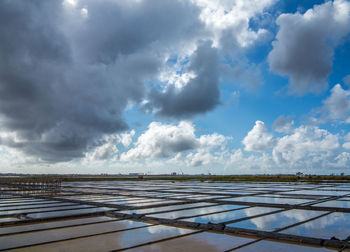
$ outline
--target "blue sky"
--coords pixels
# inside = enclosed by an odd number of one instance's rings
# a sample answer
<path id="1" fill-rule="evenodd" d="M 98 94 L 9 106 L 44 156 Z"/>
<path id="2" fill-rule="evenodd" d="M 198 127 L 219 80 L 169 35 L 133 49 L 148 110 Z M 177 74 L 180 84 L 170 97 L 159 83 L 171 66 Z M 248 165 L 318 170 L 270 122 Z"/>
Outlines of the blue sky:
<path id="1" fill-rule="evenodd" d="M 350 157 L 350 21 L 350 2 L 345 0 L 323 1 L 231 0 L 132 0 L 128 1 L 106 0 L 96 1 L 86 0 L 29 1 L 16 0 L 0 2 L 0 132 L 0 158 L 1 172 L 44 173 L 119 173 L 140 172 L 152 174 L 169 172 L 228 174 L 294 173 L 298 171 L 315 174 L 349 173 Z"/>

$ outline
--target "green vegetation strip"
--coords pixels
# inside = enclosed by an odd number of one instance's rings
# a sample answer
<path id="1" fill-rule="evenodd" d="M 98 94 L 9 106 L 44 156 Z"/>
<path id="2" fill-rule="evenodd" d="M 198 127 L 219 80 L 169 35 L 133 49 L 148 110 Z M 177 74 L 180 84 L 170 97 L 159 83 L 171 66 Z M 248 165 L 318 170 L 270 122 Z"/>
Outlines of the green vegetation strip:
<path id="1" fill-rule="evenodd" d="M 305 176 L 289 175 L 243 175 L 211 176 L 207 175 L 199 176 L 184 175 L 172 176 L 147 176 L 149 175 L 141 176 L 92 176 L 69 176 L 71 175 L 53 176 L 48 175 L 46 176 L 31 176 L 11 178 L 0 178 L 0 183 L 7 184 L 13 182 L 17 183 L 20 182 L 31 182 L 33 183 L 41 181 L 45 181 L 48 183 L 66 182 L 85 181 L 150 181 L 154 180 L 177 181 L 188 181 L 223 182 L 296 182 L 319 183 L 333 182 L 334 183 L 350 183 L 350 176 L 346 175 L 342 176 L 338 175 L 309 175 Z"/>

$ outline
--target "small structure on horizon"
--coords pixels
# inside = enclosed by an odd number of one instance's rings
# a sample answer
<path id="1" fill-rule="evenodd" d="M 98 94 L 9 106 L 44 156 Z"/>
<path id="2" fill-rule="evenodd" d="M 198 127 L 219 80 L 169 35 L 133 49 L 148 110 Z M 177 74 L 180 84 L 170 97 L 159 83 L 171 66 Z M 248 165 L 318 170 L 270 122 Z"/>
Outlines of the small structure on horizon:
<path id="1" fill-rule="evenodd" d="M 143 173 L 129 173 L 129 176 L 142 176 L 145 174 Z"/>

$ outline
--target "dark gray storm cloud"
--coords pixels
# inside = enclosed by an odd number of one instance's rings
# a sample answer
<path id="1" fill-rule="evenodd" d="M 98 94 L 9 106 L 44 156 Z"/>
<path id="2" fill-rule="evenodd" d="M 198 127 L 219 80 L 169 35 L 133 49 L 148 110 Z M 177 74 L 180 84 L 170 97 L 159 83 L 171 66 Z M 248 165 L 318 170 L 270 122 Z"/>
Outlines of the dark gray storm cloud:
<path id="1" fill-rule="evenodd" d="M 217 49 L 212 47 L 211 42 L 206 41 L 200 44 L 190 60 L 189 71 L 193 71 L 195 73 L 196 77 L 190 80 L 183 88 L 179 90 L 171 84 L 165 91 L 160 91 L 154 87 L 149 94 L 150 101 L 146 106 L 147 109 L 158 110 L 157 114 L 167 117 L 183 118 L 192 116 L 196 114 L 208 111 L 216 107 L 219 103 L 220 94 L 218 85 L 219 80 L 218 65 L 218 54 Z"/>
<path id="2" fill-rule="evenodd" d="M 202 23 L 198 20 L 199 10 L 189 2 L 185 1 L 159 1 L 155 0 L 147 1 L 116 1 L 106 0 L 100 1 L 86 0 L 78 2 L 80 7 L 88 6 L 88 17 L 84 22 L 66 23 L 66 26 L 71 25 L 70 35 L 74 41 L 77 52 L 82 60 L 89 62 L 97 63 L 110 64 L 116 61 L 122 55 L 129 55 L 138 52 L 142 52 L 149 51 L 153 53 L 162 53 L 177 49 L 180 43 L 195 38 L 201 30 Z"/>
<path id="3" fill-rule="evenodd" d="M 339 0 L 334 2 L 330 1 L 322 5 L 315 6 L 303 14 L 298 13 L 292 14 L 282 14 L 276 21 L 280 28 L 277 34 L 276 39 L 273 43 L 273 49 L 270 53 L 268 59 L 270 65 L 270 69 L 274 72 L 289 77 L 292 92 L 300 95 L 308 92 L 312 92 L 316 93 L 322 91 L 328 86 L 327 79 L 332 70 L 332 63 L 335 48 L 350 31 L 350 21 L 346 5 L 346 1 Z"/>
<path id="4" fill-rule="evenodd" d="M 140 103 L 146 95 L 146 83 L 158 75 L 164 60 L 164 55 L 192 40 L 202 31 L 202 24 L 198 18 L 199 12 L 197 7 L 186 1 L 175 1 L 171 0 L 157 1 L 153 0 L 131 3 L 131 1 L 79 1 L 75 7 L 70 7 L 58 0 L 43 1 L 3 0 L 0 4 L 0 121 L 1 131 L 7 133 L 0 138 L 0 143 L 52 162 L 64 161 L 83 156 L 84 152 L 95 145 L 102 135 L 120 132 L 128 127 L 123 118 L 123 112 L 129 102 Z M 151 93 L 156 107 L 161 106 L 163 113 L 174 115 L 200 113 L 213 108 L 218 102 L 217 74 L 215 69 L 216 59 L 215 49 L 203 44 L 198 50 L 190 67 L 199 75 L 179 95 L 168 89 L 169 106 L 163 102 L 162 94 Z"/>

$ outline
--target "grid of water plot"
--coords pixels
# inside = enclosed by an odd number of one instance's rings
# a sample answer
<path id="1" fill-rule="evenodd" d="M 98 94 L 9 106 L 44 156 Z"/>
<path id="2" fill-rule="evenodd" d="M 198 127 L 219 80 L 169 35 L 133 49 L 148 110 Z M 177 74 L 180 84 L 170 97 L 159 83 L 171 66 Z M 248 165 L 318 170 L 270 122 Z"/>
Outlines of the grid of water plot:
<path id="1" fill-rule="evenodd" d="M 151 181 L 85 181 L 62 183 L 58 190 L 25 189 L 1 184 L 0 199 L 0 251 L 163 251 L 281 251 L 350 251 L 350 185 L 339 183 L 305 184 L 297 183 L 218 183 Z"/>

